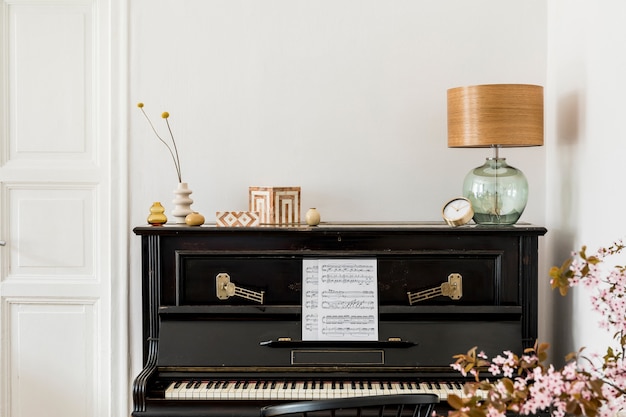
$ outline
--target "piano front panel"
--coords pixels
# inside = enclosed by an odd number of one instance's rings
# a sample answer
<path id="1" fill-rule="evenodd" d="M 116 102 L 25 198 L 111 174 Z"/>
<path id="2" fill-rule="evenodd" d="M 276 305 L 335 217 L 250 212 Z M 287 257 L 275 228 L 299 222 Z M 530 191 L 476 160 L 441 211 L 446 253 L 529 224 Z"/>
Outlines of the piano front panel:
<path id="1" fill-rule="evenodd" d="M 478 346 L 490 356 L 509 349 L 519 354 L 537 338 L 536 296 L 537 280 L 537 241 L 546 229 L 530 226 L 453 228 L 438 225 L 331 225 L 310 227 L 229 228 L 172 226 L 135 228 L 135 232 L 142 236 L 143 263 L 145 367 L 133 386 L 134 416 L 256 416 L 261 406 L 281 401 L 353 395 L 373 395 L 403 389 L 436 393 L 443 402 L 463 378 L 450 368 L 452 356 Z M 379 341 L 357 342 L 302 341 L 302 264 L 305 259 L 368 258 L 377 259 L 379 330 Z M 456 300 L 441 294 L 410 305 L 407 293 L 439 288 L 452 272 L 462 277 L 462 297 Z M 216 276 L 226 273 L 235 287 L 263 296 L 263 301 L 217 292 Z"/>
<path id="2" fill-rule="evenodd" d="M 483 251 L 476 253 L 442 251 L 438 253 L 393 255 L 374 251 L 353 253 L 350 258 L 371 258 L 377 260 L 379 305 L 409 306 L 407 292 L 416 292 L 440 287 L 452 272 L 462 275 L 463 297 L 452 302 L 448 297 L 437 297 L 421 301 L 419 305 L 519 305 L 519 287 L 503 280 L 502 259 L 503 251 Z M 227 273 L 235 286 L 252 291 L 265 293 L 263 305 L 288 305 L 299 306 L 302 298 L 302 264 L 304 259 L 332 259 L 346 257 L 332 252 L 309 253 L 289 256 L 273 255 L 268 251 L 230 255 L 225 255 L 221 252 L 185 251 L 177 253 L 176 287 L 178 296 L 175 305 L 255 305 L 256 301 L 234 296 L 224 300 L 217 297 L 215 280 L 218 274 Z M 503 271 L 509 274 L 517 271 Z"/>
<path id="3" fill-rule="evenodd" d="M 283 372 L 320 372 L 320 368 L 326 366 L 330 372 L 338 368 L 376 367 L 378 371 L 403 368 L 413 371 L 448 368 L 454 354 L 463 353 L 476 345 L 489 354 L 499 353 L 509 349 L 521 353 L 521 329 L 519 316 L 515 319 L 469 320 L 463 314 L 456 318 L 413 321 L 381 320 L 379 324 L 380 344 L 365 343 L 361 346 L 356 343 L 346 347 L 336 342 L 316 342 L 309 345 L 301 341 L 301 324 L 299 320 L 259 319 L 251 322 L 238 320 L 234 318 L 196 318 L 192 320 L 162 319 L 159 354 L 157 365 L 161 367 L 205 367 L 228 372 L 235 368 L 263 368 L 265 372 L 270 372 L 273 366 Z M 318 351 L 321 363 L 313 364 L 297 360 L 298 352 Z M 340 353 L 347 352 L 354 357 L 360 351 L 371 352 L 360 361 L 354 360 L 340 362 L 335 357 L 345 357 Z M 410 347 L 388 345 L 383 342 L 399 335 L 405 341 L 413 343 Z M 272 347 L 262 343 L 290 337 L 294 342 L 285 346 Z"/>

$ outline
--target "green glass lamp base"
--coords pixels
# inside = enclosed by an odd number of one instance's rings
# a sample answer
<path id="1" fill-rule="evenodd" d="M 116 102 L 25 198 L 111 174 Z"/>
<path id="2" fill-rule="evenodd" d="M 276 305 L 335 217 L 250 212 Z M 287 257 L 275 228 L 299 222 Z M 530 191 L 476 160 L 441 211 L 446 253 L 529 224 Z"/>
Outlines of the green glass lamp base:
<path id="1" fill-rule="evenodd" d="M 473 220 L 478 224 L 501 225 L 507 225 L 514 224 L 518 221 L 526 206 L 528 198 L 528 183 L 522 171 L 507 164 L 505 158 L 487 158 L 485 164 L 470 171 L 465 179 L 463 187 L 463 195 L 471 201 L 474 212 Z"/>

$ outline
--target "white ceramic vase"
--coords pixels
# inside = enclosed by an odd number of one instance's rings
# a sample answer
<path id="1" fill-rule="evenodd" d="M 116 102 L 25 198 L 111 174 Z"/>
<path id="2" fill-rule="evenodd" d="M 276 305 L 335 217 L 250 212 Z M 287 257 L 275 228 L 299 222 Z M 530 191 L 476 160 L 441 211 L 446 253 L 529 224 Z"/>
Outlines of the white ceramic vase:
<path id="1" fill-rule="evenodd" d="M 306 212 L 305 217 L 306 223 L 311 226 L 316 226 L 320 223 L 321 217 L 319 211 L 315 208 L 311 208 Z"/>
<path id="2" fill-rule="evenodd" d="M 190 205 L 194 202 L 189 196 L 192 192 L 188 187 L 188 183 L 180 182 L 177 188 L 174 192 L 175 197 L 173 201 L 174 207 L 172 211 L 172 216 L 177 224 L 185 224 L 185 219 L 187 215 L 193 212 Z"/>

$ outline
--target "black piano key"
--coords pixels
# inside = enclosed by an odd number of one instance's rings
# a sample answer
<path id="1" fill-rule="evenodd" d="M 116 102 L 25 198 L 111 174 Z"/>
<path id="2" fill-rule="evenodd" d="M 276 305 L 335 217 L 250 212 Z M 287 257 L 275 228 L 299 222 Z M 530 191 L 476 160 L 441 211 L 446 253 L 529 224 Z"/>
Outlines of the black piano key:
<path id="1" fill-rule="evenodd" d="M 207 389 L 211 389 L 215 383 L 214 381 L 208 381 L 206 388 Z"/>
<path id="2" fill-rule="evenodd" d="M 182 385 L 182 381 L 177 381 L 174 386 L 174 388 L 178 388 Z"/>
<path id="3" fill-rule="evenodd" d="M 190 389 L 193 386 L 194 382 L 195 381 L 188 381 L 186 385 L 186 389 Z"/>

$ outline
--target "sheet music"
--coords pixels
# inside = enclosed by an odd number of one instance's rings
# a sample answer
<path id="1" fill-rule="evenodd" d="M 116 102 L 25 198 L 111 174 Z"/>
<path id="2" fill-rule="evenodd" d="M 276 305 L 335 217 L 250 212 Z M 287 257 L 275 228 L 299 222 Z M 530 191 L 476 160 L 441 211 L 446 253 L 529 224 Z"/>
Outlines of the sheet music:
<path id="1" fill-rule="evenodd" d="M 377 259 L 372 259 L 303 259 L 302 340 L 378 340 L 378 303 L 377 280 Z"/>

